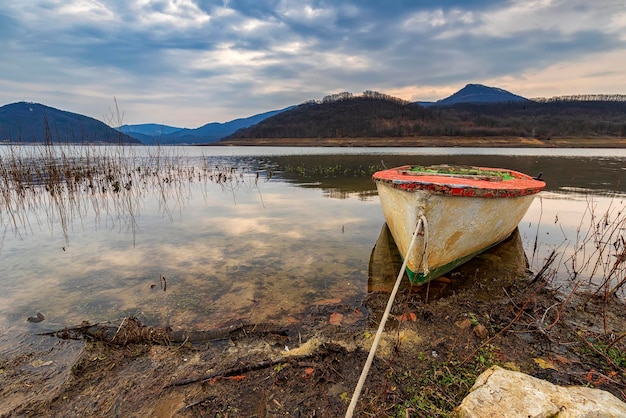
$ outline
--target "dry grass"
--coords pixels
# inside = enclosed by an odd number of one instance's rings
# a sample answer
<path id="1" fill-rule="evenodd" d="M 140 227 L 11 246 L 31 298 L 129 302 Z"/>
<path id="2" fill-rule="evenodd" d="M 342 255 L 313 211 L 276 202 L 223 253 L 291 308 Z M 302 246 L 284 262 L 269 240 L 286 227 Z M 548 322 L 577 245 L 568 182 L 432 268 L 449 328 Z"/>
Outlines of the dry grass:
<path id="1" fill-rule="evenodd" d="M 118 220 L 134 232 L 137 227 L 135 217 L 143 206 L 143 202 L 148 195 L 156 194 L 159 207 L 164 214 L 171 217 L 172 211 L 183 206 L 193 184 L 218 184 L 227 191 L 233 191 L 242 187 L 253 188 L 258 180 L 259 175 L 242 168 L 213 163 L 211 159 L 202 157 L 191 159 L 173 147 L 145 147 L 78 145 L 34 145 L 30 146 L 8 146 L 5 153 L 0 155 L 0 224 L 6 225 L 17 235 L 28 233 L 34 224 L 47 223 L 52 229 L 58 222 L 67 241 L 72 219 L 82 219 L 92 210 L 96 218 L 105 217 Z"/>

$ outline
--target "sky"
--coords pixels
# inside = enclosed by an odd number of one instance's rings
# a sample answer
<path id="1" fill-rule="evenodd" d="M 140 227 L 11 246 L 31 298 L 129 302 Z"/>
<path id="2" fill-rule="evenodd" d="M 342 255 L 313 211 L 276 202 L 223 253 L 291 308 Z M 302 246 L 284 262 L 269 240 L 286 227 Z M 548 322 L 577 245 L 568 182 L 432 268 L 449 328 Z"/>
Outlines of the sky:
<path id="1" fill-rule="evenodd" d="M 273 0 L 22 0 L 0 2 L 0 106 L 20 101 L 34 102 L 95 118 L 111 125 L 157 123 L 178 127 L 196 128 L 210 122 L 224 122 L 323 98 L 328 94 L 372 90 L 411 101 L 433 101 L 445 98 L 471 82 L 497 87 L 528 98 L 578 94 L 626 94 L 626 3 L 620 0 Z"/>

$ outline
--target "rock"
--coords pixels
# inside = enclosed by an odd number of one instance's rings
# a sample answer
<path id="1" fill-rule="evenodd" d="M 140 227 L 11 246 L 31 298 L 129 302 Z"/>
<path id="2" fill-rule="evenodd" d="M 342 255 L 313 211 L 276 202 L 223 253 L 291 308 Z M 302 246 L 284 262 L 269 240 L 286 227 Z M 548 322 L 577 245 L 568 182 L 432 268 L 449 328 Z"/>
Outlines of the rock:
<path id="1" fill-rule="evenodd" d="M 482 340 L 486 340 L 489 336 L 489 332 L 484 325 L 480 324 L 477 324 L 473 329 L 474 334 L 479 338 Z"/>
<path id="2" fill-rule="evenodd" d="M 455 410 L 454 416 L 458 418 L 474 418 L 497 417 L 505 416 L 509 418 L 547 418 L 557 416 L 561 418 L 626 417 L 626 404 L 611 394 L 605 391 L 583 387 L 561 387 L 519 372 L 502 369 L 497 366 L 493 366 L 478 377 L 469 394 Z"/>
<path id="3" fill-rule="evenodd" d="M 44 319 L 45 321 L 45 317 L 42 313 L 38 312 L 35 317 L 29 317 L 28 316 L 27 321 L 33 323 L 38 323 L 43 321 Z"/>

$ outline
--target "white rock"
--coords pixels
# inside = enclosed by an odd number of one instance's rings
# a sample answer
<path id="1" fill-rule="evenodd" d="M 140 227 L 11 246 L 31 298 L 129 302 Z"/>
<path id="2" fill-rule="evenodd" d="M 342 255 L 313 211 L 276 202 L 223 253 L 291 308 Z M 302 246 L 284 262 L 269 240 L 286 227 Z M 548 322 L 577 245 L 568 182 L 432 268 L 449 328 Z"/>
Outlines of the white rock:
<path id="1" fill-rule="evenodd" d="M 605 391 L 578 386 L 574 387 L 561 387 L 540 379 L 519 372 L 503 369 L 497 366 L 493 366 L 478 377 L 469 394 L 455 410 L 455 417 L 462 418 L 487 418 L 491 417 L 524 418 L 548 418 L 552 417 L 567 418 L 597 418 L 626 417 L 626 404 L 613 395 Z"/>

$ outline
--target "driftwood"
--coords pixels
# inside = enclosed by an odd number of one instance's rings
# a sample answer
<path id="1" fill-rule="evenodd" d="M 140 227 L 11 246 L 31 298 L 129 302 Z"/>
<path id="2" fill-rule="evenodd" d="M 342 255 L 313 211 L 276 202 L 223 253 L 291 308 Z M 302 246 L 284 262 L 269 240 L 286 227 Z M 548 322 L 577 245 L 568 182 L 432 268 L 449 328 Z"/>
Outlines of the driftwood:
<path id="1" fill-rule="evenodd" d="M 154 327 L 143 325 L 136 317 L 128 317 L 123 319 L 119 325 L 108 323 L 101 323 L 91 324 L 86 321 L 77 326 L 64 328 L 60 330 L 42 333 L 39 335 L 47 335 L 65 339 L 81 339 L 85 338 L 93 340 L 102 341 L 119 345 L 124 345 L 136 343 L 145 343 L 167 345 L 171 344 L 194 343 L 199 343 L 231 339 L 235 339 L 270 334 L 281 336 L 286 336 L 287 328 L 278 328 L 270 324 L 248 324 L 242 323 L 209 330 L 172 331 L 169 327 Z"/>

